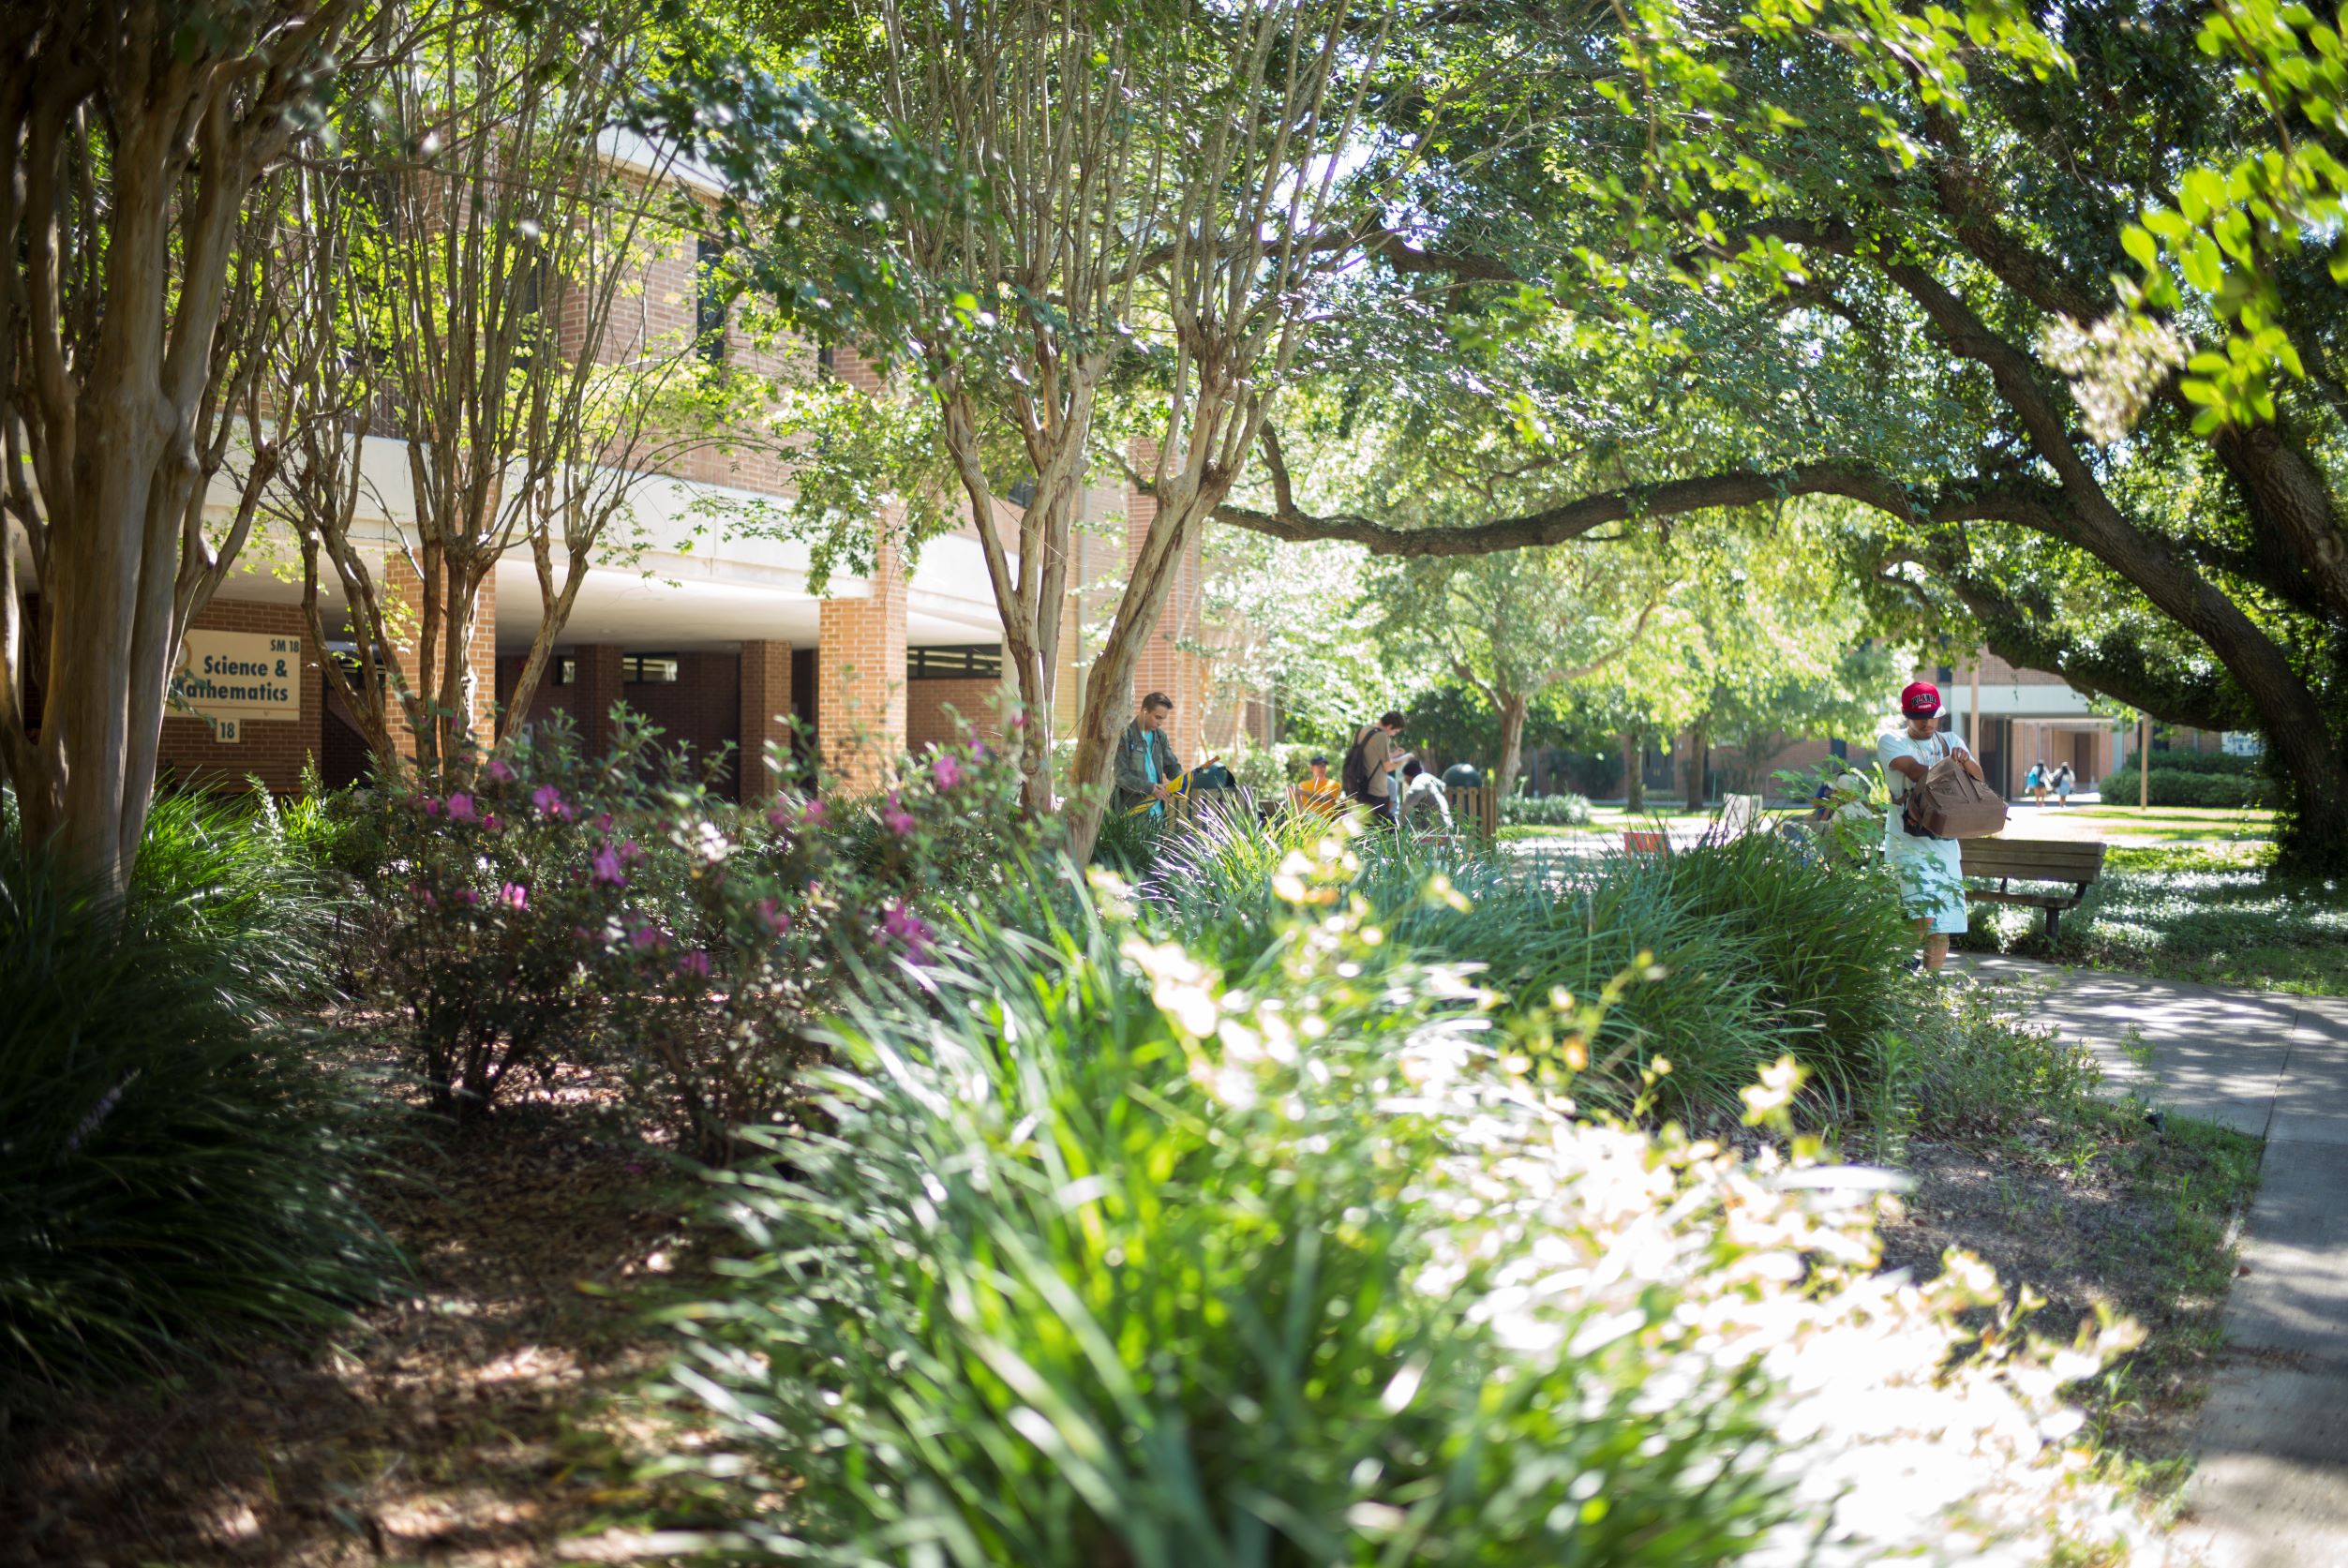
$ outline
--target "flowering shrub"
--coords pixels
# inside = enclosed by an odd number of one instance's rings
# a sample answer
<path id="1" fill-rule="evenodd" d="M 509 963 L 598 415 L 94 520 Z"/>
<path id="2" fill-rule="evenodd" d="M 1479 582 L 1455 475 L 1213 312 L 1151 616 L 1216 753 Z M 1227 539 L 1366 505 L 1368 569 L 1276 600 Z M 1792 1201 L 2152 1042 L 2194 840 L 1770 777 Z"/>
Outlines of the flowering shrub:
<path id="1" fill-rule="evenodd" d="M 1275 942 L 1234 975 L 1131 926 L 1129 891 L 1106 882 L 1101 912 L 1006 908 L 946 920 L 929 1004 L 876 998 L 836 1033 L 827 1135 L 757 1134 L 780 1158 L 729 1177 L 720 1212 L 740 1241 L 713 1297 L 674 1315 L 686 1347 L 672 1391 L 717 1433 L 712 1471 L 740 1482 L 743 1518 L 712 1546 L 764 1561 L 892 1561 L 916 1541 L 939 1563 L 1557 1562 L 2157 1561 L 2152 1534 L 2089 1475 L 2057 1388 L 2097 1368 L 2124 1333 L 2049 1350 L 2004 1316 L 1976 1333 L 1958 1319 L 1998 1299 L 1990 1271 L 1964 1259 L 1929 1287 L 1877 1274 L 1872 1173 L 1823 1168 L 1802 1142 L 1750 1162 L 1714 1144 L 1592 1119 L 1530 1068 L 1597 1025 L 1589 1011 L 1505 1030 L 1460 973 L 1413 964 L 1344 888 L 1356 871 L 1336 835 L 1274 874 L 1284 913 Z M 1784 1062 L 1746 1096 L 1754 1121 L 1781 1120 L 1800 1074 Z"/>
<path id="2" fill-rule="evenodd" d="M 625 722 L 608 754 L 588 758 L 559 727 L 488 757 L 467 790 L 412 794 L 401 814 L 388 972 L 395 995 L 411 1016 L 420 1064 L 437 1106 L 462 1116 L 489 1109 L 516 1069 L 550 1075 L 563 1066 L 589 1067 L 627 1086 L 702 1158 L 723 1158 L 737 1125 L 771 1118 L 789 1097 L 810 1050 L 800 1031 L 808 1017 L 836 1003 L 848 984 L 915 970 L 931 953 L 935 903 L 987 875 L 970 845 L 1009 831 L 1010 769 L 975 742 L 905 766 L 900 784 L 868 800 L 815 799 L 787 789 L 770 807 L 748 812 L 716 797 L 656 745 L 657 732 Z"/>

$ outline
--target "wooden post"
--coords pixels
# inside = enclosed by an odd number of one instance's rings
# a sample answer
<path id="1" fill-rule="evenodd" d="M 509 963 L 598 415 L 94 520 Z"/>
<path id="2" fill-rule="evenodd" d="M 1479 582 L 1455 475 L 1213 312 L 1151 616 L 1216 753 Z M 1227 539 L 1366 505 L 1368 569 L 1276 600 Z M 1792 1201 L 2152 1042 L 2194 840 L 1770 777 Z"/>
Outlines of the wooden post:
<path id="1" fill-rule="evenodd" d="M 1980 716 L 1981 697 L 1981 678 L 1982 659 L 1977 651 L 1971 671 L 1967 742 L 1976 760 L 1980 758 L 1982 750 Z"/>
<path id="2" fill-rule="evenodd" d="M 2139 810 L 2148 809 L 2149 778 L 2149 715 L 2140 711 L 2138 761 L 2139 765 Z"/>

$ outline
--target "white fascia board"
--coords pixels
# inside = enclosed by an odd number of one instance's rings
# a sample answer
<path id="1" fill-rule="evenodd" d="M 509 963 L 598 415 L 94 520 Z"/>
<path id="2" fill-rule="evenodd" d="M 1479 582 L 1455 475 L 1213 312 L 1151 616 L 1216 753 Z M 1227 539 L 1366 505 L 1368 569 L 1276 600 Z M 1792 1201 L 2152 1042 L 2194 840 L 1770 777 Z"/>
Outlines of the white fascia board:
<path id="1" fill-rule="evenodd" d="M 2090 697 L 2065 684 L 1982 684 L 1980 689 L 1980 713 L 1989 717 L 2042 718 L 2101 718 L 2093 711 Z M 1943 690 L 1944 701 L 1952 711 L 1968 711 L 1972 705 L 1972 687 L 1963 680 L 1949 683 Z"/>
<path id="2" fill-rule="evenodd" d="M 658 175 L 672 179 L 700 193 L 719 198 L 726 192 L 726 184 L 717 172 L 690 155 L 674 154 L 634 130 L 624 127 L 610 127 L 597 134 L 597 147 L 617 165 L 649 178 Z"/>

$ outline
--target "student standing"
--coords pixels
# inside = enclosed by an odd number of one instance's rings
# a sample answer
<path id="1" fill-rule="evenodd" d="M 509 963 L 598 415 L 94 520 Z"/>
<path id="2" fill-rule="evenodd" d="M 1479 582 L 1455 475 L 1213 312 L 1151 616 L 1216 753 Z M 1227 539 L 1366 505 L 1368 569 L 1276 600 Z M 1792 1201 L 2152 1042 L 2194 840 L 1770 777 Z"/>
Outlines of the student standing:
<path id="1" fill-rule="evenodd" d="M 1348 754 L 1342 784 L 1349 798 L 1367 808 L 1388 827 L 1397 825 L 1392 773 L 1412 758 L 1395 749 L 1407 723 L 1400 711 L 1388 711 L 1375 724 L 1360 729 Z"/>
<path id="2" fill-rule="evenodd" d="M 1118 749 L 1114 771 L 1115 809 L 1121 814 L 1133 811 L 1146 801 L 1152 819 L 1162 819 L 1166 803 L 1173 798 L 1169 786 L 1184 771 L 1164 727 L 1173 711 L 1173 700 L 1160 692 L 1151 692 L 1143 698 Z"/>
<path id="3" fill-rule="evenodd" d="M 1958 841 L 1908 833 L 1902 807 L 1907 791 L 1922 782 L 1933 765 L 1953 754 L 1966 773 L 1980 780 L 1982 772 L 1961 740 L 1937 729 L 1937 719 L 1942 701 L 1937 686 L 1920 680 L 1905 688 L 1900 700 L 1902 725 L 1878 737 L 1877 753 L 1891 788 L 1891 810 L 1886 814 L 1884 853 L 1900 884 L 1903 910 L 1914 922 L 1921 948 L 1921 967 L 1937 974 L 1944 964 L 1952 935 L 1965 933 L 1969 928 Z"/>

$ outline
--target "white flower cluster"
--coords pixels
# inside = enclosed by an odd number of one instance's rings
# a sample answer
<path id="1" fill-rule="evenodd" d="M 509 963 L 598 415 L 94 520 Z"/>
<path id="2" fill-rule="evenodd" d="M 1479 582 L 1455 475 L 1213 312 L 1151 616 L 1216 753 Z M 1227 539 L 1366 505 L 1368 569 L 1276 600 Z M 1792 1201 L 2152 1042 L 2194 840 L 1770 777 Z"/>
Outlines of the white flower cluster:
<path id="1" fill-rule="evenodd" d="M 1730 1398 L 1760 1373 L 1776 1449 L 1772 1466 L 1798 1501 L 1797 1512 L 1746 1562 L 2027 1565 L 2059 1560 L 2153 1565 L 2171 1559 L 2156 1523 L 2092 1472 L 2079 1413 L 2059 1393 L 2136 1342 L 2133 1324 L 2086 1330 L 2067 1348 L 2030 1337 L 1985 1263 L 1953 1250 L 1931 1283 L 1880 1271 L 1877 1218 L 1894 1199 L 1887 1173 L 1822 1166 L 1806 1140 L 1750 1159 L 1712 1142 L 1585 1118 L 1570 1098 L 1531 1076 L 1528 1059 L 1499 1040 L 1488 995 L 1457 972 L 1433 981 L 1456 1000 L 1413 1035 L 1383 1078 L 1380 1109 L 1400 1121 L 1443 1127 L 1446 1153 L 1418 1172 L 1413 1195 L 1436 1217 L 1437 1245 L 1417 1286 L 1438 1299 L 1475 1284 L 1474 1317 L 1531 1376 L 1562 1358 L 1636 1357 L 1634 1412 L 1653 1418 Z M 1249 997 L 1174 944 L 1130 940 L 1124 948 L 1190 1049 L 1192 1081 L 1228 1107 L 1275 1109 L 1310 1088 L 1325 1025 L 1309 1002 Z M 1343 872 L 1298 856 L 1280 879 L 1307 936 L 1292 952 L 1293 978 L 1345 976 L 1377 938 L 1363 907 L 1333 893 Z M 1799 1082 L 1787 1061 L 1746 1095 L 1755 1120 L 1781 1119 Z M 1587 1380 L 1595 1399 L 1624 1383 L 1621 1375 Z M 1959 1314 L 1991 1307 L 1990 1327 L 1967 1329 Z"/>

